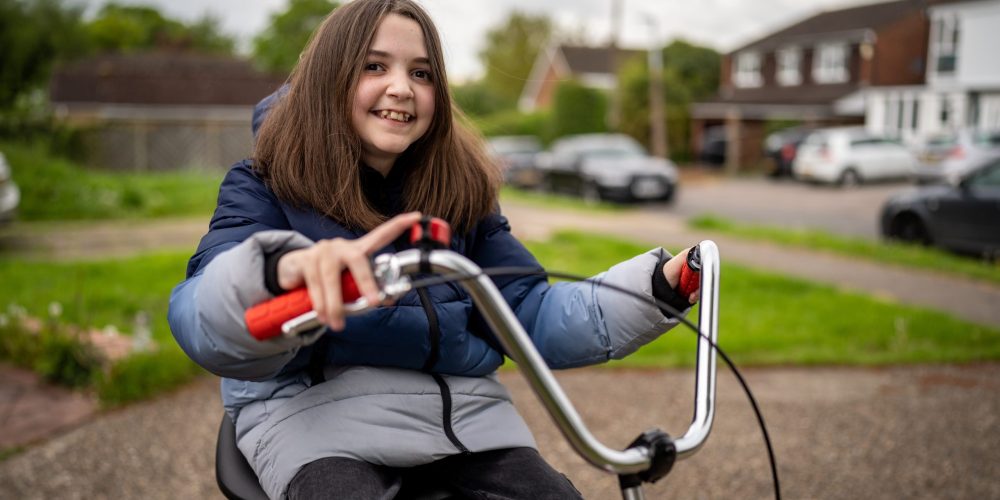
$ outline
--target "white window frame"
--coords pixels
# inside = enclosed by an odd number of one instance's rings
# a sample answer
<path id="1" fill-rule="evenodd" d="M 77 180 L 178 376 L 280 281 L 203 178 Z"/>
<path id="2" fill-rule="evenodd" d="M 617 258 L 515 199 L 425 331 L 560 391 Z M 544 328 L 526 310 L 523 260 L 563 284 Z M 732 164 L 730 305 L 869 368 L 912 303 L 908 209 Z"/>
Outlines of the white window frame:
<path id="1" fill-rule="evenodd" d="M 849 76 L 847 65 L 849 52 L 847 44 L 842 42 L 837 42 L 833 43 L 825 43 L 817 45 L 814 52 L 812 74 L 814 82 L 822 84 L 842 83 L 847 81 Z"/>
<path id="2" fill-rule="evenodd" d="M 779 49 L 775 54 L 776 60 L 776 80 L 779 85 L 786 86 L 793 86 L 801 84 L 802 80 L 801 67 L 802 52 L 800 48 L 792 46 Z"/>
<path id="3" fill-rule="evenodd" d="M 733 82 L 735 86 L 744 88 L 755 87 L 760 87 L 763 82 L 761 74 L 762 57 L 760 53 L 755 51 L 747 51 L 736 54 L 733 75 Z"/>
<path id="4" fill-rule="evenodd" d="M 960 33 L 959 17 L 957 13 L 947 13 L 939 16 L 934 19 L 930 41 L 931 46 L 929 51 L 932 56 L 932 66 L 934 74 L 943 75 L 950 75 L 955 73 L 957 69 L 958 48 Z M 950 70 L 941 70 L 939 66 L 940 58 L 949 56 L 955 59 Z"/>

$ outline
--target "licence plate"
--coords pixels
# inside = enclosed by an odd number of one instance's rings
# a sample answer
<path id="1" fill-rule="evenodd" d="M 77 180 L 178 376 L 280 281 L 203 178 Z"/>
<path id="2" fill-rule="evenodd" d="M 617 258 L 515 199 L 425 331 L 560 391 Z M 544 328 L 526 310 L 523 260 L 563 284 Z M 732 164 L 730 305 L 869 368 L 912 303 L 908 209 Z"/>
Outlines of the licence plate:
<path id="1" fill-rule="evenodd" d="M 662 182 L 654 179 L 642 179 L 633 185 L 632 190 L 632 194 L 637 198 L 652 198 L 659 197 L 665 194 L 666 189 Z"/>

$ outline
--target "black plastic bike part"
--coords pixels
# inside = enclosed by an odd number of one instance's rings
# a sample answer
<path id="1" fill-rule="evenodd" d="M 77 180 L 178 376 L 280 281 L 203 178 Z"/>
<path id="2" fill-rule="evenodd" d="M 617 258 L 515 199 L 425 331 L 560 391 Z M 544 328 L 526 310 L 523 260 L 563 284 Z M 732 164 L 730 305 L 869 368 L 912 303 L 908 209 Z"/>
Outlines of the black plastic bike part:
<path id="1" fill-rule="evenodd" d="M 760 428 L 768 456 L 769 463 L 776 500 L 781 500 L 780 483 L 773 448 L 767 427 L 758 403 L 748 384 L 728 354 L 707 336 L 701 332 L 699 328 L 669 304 L 662 302 L 653 297 L 649 297 L 628 289 L 586 277 L 572 274 L 540 270 L 536 268 L 520 267 L 499 267 L 483 269 L 482 274 L 488 276 L 523 275 L 541 275 L 551 278 L 590 282 L 642 300 L 651 302 L 660 308 L 670 311 L 675 318 L 686 326 L 699 337 L 707 341 L 730 368 L 748 399 L 754 412 Z M 460 273 L 451 274 L 432 277 L 412 282 L 413 288 L 435 285 L 468 279 L 473 279 L 477 276 Z"/>
<path id="2" fill-rule="evenodd" d="M 631 474 L 622 474 L 618 476 L 621 489 L 633 488 L 639 486 L 644 482 L 649 483 L 654 483 L 666 476 L 671 470 L 677 458 L 677 448 L 669 435 L 660 429 L 650 429 L 639 435 L 627 448 L 633 448 L 642 447 L 648 449 L 651 460 L 650 468 L 642 472 Z"/>
<path id="3" fill-rule="evenodd" d="M 216 449 L 215 467 L 217 484 L 221 492 L 230 500 L 269 500 L 261 487 L 258 478 L 237 446 L 235 434 L 235 427 L 228 415 L 224 413 L 220 425 Z"/>

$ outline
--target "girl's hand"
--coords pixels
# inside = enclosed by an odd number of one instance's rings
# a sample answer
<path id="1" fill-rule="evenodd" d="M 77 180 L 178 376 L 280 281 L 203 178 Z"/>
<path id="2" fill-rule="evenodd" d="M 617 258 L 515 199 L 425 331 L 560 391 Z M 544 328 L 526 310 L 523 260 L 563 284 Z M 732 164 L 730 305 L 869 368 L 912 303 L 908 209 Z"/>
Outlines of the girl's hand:
<path id="1" fill-rule="evenodd" d="M 351 241 L 339 238 L 320 241 L 310 247 L 290 252 L 282 256 L 278 263 L 278 283 L 284 290 L 291 290 L 305 285 L 319 320 L 336 331 L 344 329 L 344 318 L 341 288 L 341 275 L 344 269 L 349 270 L 363 297 L 373 304 L 378 303 L 378 288 L 372 273 L 370 258 L 372 253 L 388 245 L 418 221 L 421 215 L 418 211 L 396 216 L 360 238 Z"/>
<path id="2" fill-rule="evenodd" d="M 672 289 L 676 289 L 680 280 L 681 268 L 686 265 L 687 254 L 691 249 L 691 247 L 680 252 L 663 265 L 662 271 L 668 283 Z M 687 298 L 689 304 L 695 304 L 700 296 L 700 288 L 692 292 Z"/>

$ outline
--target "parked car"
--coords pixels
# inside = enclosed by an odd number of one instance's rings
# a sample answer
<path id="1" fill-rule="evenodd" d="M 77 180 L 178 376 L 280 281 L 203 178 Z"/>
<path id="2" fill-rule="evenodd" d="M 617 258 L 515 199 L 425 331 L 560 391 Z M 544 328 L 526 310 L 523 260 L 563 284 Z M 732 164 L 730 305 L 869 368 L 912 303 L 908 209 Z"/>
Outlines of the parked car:
<path id="1" fill-rule="evenodd" d="M 20 200 L 20 192 L 12 177 L 12 173 L 4 155 L 0 152 L 0 223 L 4 223 L 13 220 Z"/>
<path id="2" fill-rule="evenodd" d="M 504 170 L 505 181 L 512 186 L 530 189 L 540 187 L 542 175 L 536 164 L 536 157 L 543 149 L 539 141 L 535 136 L 497 136 L 489 139 L 489 144 L 494 155 L 499 159 Z"/>
<path id="3" fill-rule="evenodd" d="M 881 179 L 904 178 L 912 176 L 916 165 L 916 159 L 912 152 L 899 143 L 870 134 L 862 127 L 837 127 L 817 130 L 810 134 L 799 147 L 793 163 L 793 174 L 797 179 L 850 186 Z"/>
<path id="4" fill-rule="evenodd" d="M 609 200 L 624 201 L 657 200 L 670 201 L 675 193 L 678 176 L 676 167 L 668 160 L 651 156 L 635 139 L 623 134 L 583 134 L 566 137 L 555 142 L 549 153 L 539 157 L 539 165 L 544 172 L 546 189 L 556 192 L 582 196 L 587 201 Z"/>
<path id="5" fill-rule="evenodd" d="M 725 126 L 720 126 L 706 127 L 702 135 L 700 148 L 698 152 L 698 158 L 700 162 L 710 165 L 719 166 L 725 164 L 727 147 Z"/>
<path id="6" fill-rule="evenodd" d="M 773 161 L 774 168 L 771 172 L 771 176 L 776 178 L 792 176 L 792 165 L 800 145 L 815 129 L 807 126 L 796 126 L 775 132 L 767 136 L 764 145 L 764 154 Z"/>
<path id="7" fill-rule="evenodd" d="M 913 188 L 889 198 L 884 205 L 881 215 L 881 231 L 887 238 L 933 245 L 957 252 L 981 255 L 994 259 L 1000 256 L 1000 154 L 981 160 L 958 178 L 951 182 Z"/>
<path id="8" fill-rule="evenodd" d="M 955 179 L 984 158 L 1000 153 L 1000 131 L 980 131 L 965 129 L 956 132 L 931 136 L 917 148 L 918 165 L 915 171 L 915 178 L 920 183 L 930 183 Z"/>

